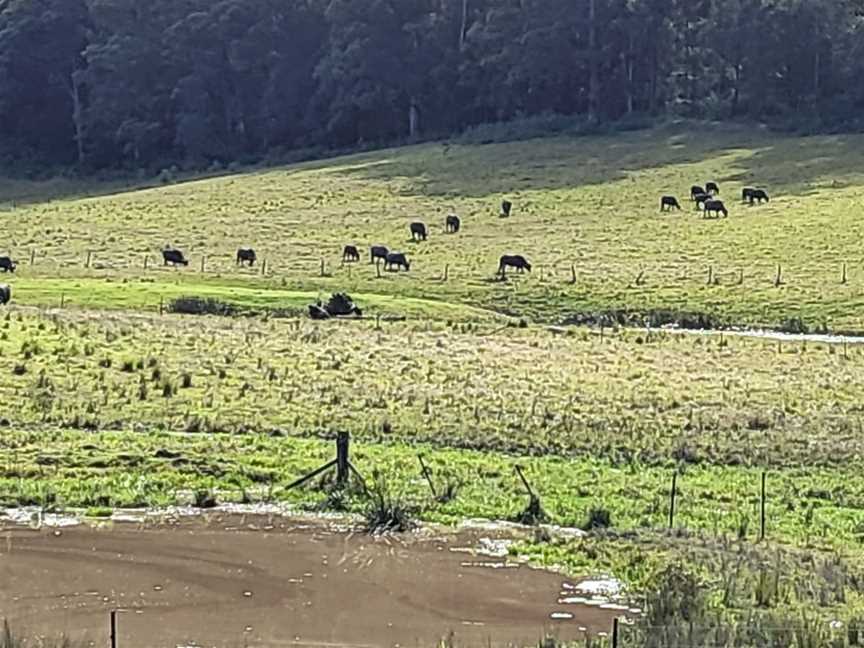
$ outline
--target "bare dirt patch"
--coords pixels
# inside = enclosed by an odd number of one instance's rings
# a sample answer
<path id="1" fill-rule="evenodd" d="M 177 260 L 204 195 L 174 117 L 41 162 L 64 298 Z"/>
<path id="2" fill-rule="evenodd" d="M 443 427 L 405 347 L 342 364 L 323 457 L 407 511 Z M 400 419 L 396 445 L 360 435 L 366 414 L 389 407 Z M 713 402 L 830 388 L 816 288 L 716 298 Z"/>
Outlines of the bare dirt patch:
<path id="1" fill-rule="evenodd" d="M 6 528 L 0 542 L 0 615 L 26 636 L 63 634 L 107 645 L 109 609 L 119 608 L 120 646 L 433 646 L 452 631 L 459 646 L 534 644 L 545 632 L 567 639 L 582 637 L 585 629 L 593 633 L 608 631 L 617 612 L 593 606 L 558 603 L 570 585 L 561 575 L 508 563 L 506 558 L 465 550 L 483 544 L 475 531 L 449 536 L 388 536 L 374 538 L 364 534 L 339 532 L 321 523 L 298 522 L 275 518 L 215 515 L 154 526 L 126 523 L 48 529 Z"/>

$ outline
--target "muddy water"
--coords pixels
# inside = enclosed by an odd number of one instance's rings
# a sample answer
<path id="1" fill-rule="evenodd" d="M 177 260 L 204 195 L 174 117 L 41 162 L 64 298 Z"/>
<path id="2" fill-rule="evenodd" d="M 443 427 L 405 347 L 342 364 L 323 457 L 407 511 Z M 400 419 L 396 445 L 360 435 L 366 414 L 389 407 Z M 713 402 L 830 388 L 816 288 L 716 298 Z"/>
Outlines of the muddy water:
<path id="1" fill-rule="evenodd" d="M 212 518 L 176 520 L 173 524 L 154 527 L 130 523 L 38 529 L 7 527 L 0 537 L 0 614 L 26 635 L 72 636 L 107 646 L 108 610 L 119 607 L 119 636 L 121 648 L 160 646 L 433 646 L 452 631 L 459 646 L 534 645 L 545 632 L 567 639 L 610 630 L 612 618 L 622 612 L 583 604 L 581 598 L 573 598 L 574 583 L 552 573 L 508 564 L 507 558 L 473 550 L 491 542 L 470 532 L 438 537 L 372 537 L 358 533 L 341 533 L 318 523 L 218 515 Z"/>

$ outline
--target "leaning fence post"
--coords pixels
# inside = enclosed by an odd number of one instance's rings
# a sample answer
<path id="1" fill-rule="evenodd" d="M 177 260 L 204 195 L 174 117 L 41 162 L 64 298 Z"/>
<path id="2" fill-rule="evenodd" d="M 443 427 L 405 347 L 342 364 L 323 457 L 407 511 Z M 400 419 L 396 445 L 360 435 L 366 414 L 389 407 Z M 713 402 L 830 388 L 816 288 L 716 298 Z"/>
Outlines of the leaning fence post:
<path id="1" fill-rule="evenodd" d="M 575 264 L 571 264 L 571 283 L 576 284 L 577 280 L 575 268 Z"/>
<path id="2" fill-rule="evenodd" d="M 350 436 L 348 432 L 340 431 L 337 435 L 337 483 L 341 485 L 346 484 L 349 474 L 349 465 L 350 467 L 349 454 Z"/>
<path id="3" fill-rule="evenodd" d="M 418 458 L 421 465 L 421 470 L 424 476 L 428 483 L 433 496 L 437 499 L 437 494 L 432 478 L 431 473 L 429 469 L 426 464 L 422 455 L 418 455 Z"/>
<path id="4" fill-rule="evenodd" d="M 92 256 L 92 251 L 88 250 L 87 255 L 87 259 L 85 263 L 85 268 L 90 268 Z"/>
<path id="5" fill-rule="evenodd" d="M 782 281 L 782 266 L 779 264 L 777 264 L 777 269 L 774 283 L 775 287 L 779 287 L 781 285 Z"/>
<path id="6" fill-rule="evenodd" d="M 117 635 L 117 610 L 110 610 L 110 624 L 109 628 L 110 634 L 110 648 L 117 648 L 118 644 Z"/>
<path id="7" fill-rule="evenodd" d="M 669 529 L 672 529 L 674 526 L 675 504 L 676 495 L 677 475 L 676 471 L 673 475 L 670 496 L 669 521 Z"/>
<path id="8" fill-rule="evenodd" d="M 764 540 L 766 536 L 766 472 L 763 470 L 761 478 L 761 513 L 760 540 Z"/>
<path id="9" fill-rule="evenodd" d="M 146 271 L 148 268 L 149 255 L 145 255 L 144 258 L 143 269 Z"/>

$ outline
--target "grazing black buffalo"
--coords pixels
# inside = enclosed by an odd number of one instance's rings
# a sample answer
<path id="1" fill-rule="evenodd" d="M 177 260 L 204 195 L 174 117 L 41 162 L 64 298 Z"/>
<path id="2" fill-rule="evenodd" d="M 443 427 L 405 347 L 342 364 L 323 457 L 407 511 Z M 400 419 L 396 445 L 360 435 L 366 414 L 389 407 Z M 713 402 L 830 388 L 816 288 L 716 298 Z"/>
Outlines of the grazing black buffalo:
<path id="1" fill-rule="evenodd" d="M 501 206 L 501 210 L 500 217 L 509 217 L 511 213 L 512 206 L 512 202 L 507 200 L 503 200 Z"/>
<path id="2" fill-rule="evenodd" d="M 766 202 L 770 202 L 769 196 L 765 190 L 759 189 L 753 189 L 750 195 L 749 200 L 751 206 L 755 202 L 760 203 L 764 201 Z"/>
<path id="3" fill-rule="evenodd" d="M 11 288 L 8 284 L 0 284 L 0 305 L 4 305 L 10 302 L 12 293 Z"/>
<path id="4" fill-rule="evenodd" d="M 716 195 L 720 193 L 720 190 L 718 184 L 714 182 L 708 182 L 705 186 L 706 193 L 709 193 L 713 195 Z"/>
<path id="5" fill-rule="evenodd" d="M 456 233 L 460 230 L 461 222 L 458 216 L 454 214 L 449 214 L 446 218 L 445 224 L 447 233 Z"/>
<path id="6" fill-rule="evenodd" d="M 695 202 L 697 210 L 702 206 L 704 209 L 704 205 L 707 201 L 712 200 L 712 196 L 706 193 L 702 193 L 696 195 L 693 199 Z"/>
<path id="7" fill-rule="evenodd" d="M 421 222 L 412 222 L 410 225 L 412 240 L 426 241 L 427 237 L 427 230 L 425 224 Z"/>
<path id="8" fill-rule="evenodd" d="M 753 193 L 756 189 L 749 187 L 744 187 L 742 190 L 742 202 L 753 202 L 751 197 Z"/>
<path id="9" fill-rule="evenodd" d="M 713 199 L 705 202 L 705 206 L 704 208 L 706 217 L 713 213 L 719 216 L 720 213 L 722 213 L 724 217 L 728 217 L 728 211 L 722 201 Z"/>
<path id="10" fill-rule="evenodd" d="M 162 250 L 163 261 L 163 265 L 171 264 L 175 266 L 178 265 L 188 266 L 189 262 L 184 257 L 183 253 L 179 250 L 169 248 Z"/>
<path id="11" fill-rule="evenodd" d="M 505 275 L 505 271 L 507 267 L 511 267 L 516 268 L 518 272 L 523 273 L 526 269 L 529 273 L 531 270 L 531 265 L 522 255 L 504 255 L 500 258 L 498 271 L 503 279 Z"/>
<path id="12" fill-rule="evenodd" d="M 342 258 L 343 263 L 358 262 L 360 259 L 360 255 L 358 250 L 356 246 L 351 245 L 344 246 Z"/>
<path id="13" fill-rule="evenodd" d="M 4 272 L 14 272 L 17 266 L 17 265 L 9 256 L 4 256 L 0 258 L 0 269 Z"/>
<path id="14" fill-rule="evenodd" d="M 237 265 L 245 263 L 249 265 L 250 267 L 253 266 L 257 258 L 256 254 L 254 250 L 250 248 L 242 248 L 238 250 L 236 256 L 236 261 Z"/>
<path id="15" fill-rule="evenodd" d="M 387 255 L 385 261 L 385 270 L 391 270 L 395 267 L 397 271 L 402 267 L 406 271 L 410 271 L 410 263 L 407 259 L 404 253 L 393 252 L 388 254 Z"/>
<path id="16" fill-rule="evenodd" d="M 693 185 L 690 190 L 691 200 L 695 201 L 697 196 L 707 194 L 706 190 L 702 186 Z"/>
<path id="17" fill-rule="evenodd" d="M 383 246 L 372 246 L 370 249 L 370 263 L 374 263 L 379 260 L 386 260 L 389 253 L 388 247 Z"/>
<path id="18" fill-rule="evenodd" d="M 677 200 L 674 196 L 661 196 L 661 212 L 670 210 L 674 209 L 681 210 L 681 206 Z"/>

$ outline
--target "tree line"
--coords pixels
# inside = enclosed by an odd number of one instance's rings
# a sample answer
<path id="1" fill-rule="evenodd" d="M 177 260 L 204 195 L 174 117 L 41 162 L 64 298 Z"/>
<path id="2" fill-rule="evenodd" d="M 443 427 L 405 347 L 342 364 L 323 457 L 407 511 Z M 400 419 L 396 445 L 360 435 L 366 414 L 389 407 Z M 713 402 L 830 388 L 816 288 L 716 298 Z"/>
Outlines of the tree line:
<path id="1" fill-rule="evenodd" d="M 747 118 L 820 130 L 860 127 L 864 106 L 864 0 L 147 0 L 0 0 L 0 162 L 7 166 L 66 165 L 88 170 L 107 168 L 147 169 L 174 162 L 196 165 L 252 160 L 297 149 L 327 149 L 450 135 L 473 125 L 553 113 L 599 123 L 666 115 L 708 119 Z"/>

